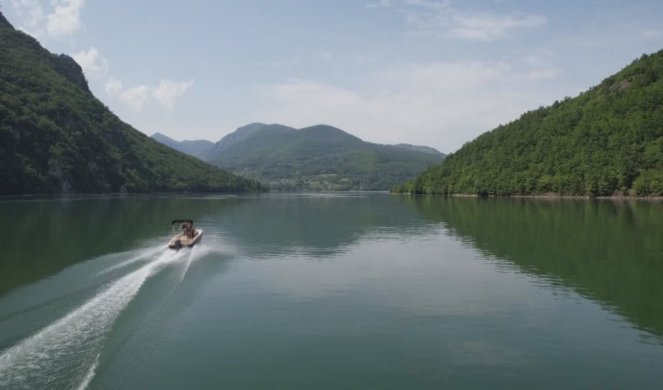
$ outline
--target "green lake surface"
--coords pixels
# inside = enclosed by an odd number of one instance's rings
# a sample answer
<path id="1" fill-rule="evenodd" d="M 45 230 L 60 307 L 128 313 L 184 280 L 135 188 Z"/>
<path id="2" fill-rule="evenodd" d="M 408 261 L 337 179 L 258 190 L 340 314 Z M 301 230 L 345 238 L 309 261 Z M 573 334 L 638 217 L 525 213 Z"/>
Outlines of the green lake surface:
<path id="1" fill-rule="evenodd" d="M 646 201 L 422 198 L 383 194 L 345 193 L 337 194 L 274 194 L 247 196 L 171 195 L 53 199 L 0 199 L 0 236 L 4 240 L 0 254 L 0 388 L 71 389 L 256 389 L 565 388 L 663 388 L 663 203 Z M 191 249 L 169 250 L 170 220 L 189 217 L 205 232 L 200 244 Z"/>

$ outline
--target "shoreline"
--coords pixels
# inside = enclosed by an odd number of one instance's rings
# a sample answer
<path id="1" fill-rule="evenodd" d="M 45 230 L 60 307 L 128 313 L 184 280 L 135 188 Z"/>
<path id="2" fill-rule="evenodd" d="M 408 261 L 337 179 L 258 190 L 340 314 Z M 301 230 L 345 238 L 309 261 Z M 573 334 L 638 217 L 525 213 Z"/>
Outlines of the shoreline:
<path id="1" fill-rule="evenodd" d="M 598 196 L 594 197 L 586 195 L 563 195 L 555 193 L 551 193 L 531 195 L 488 195 L 482 196 L 475 194 L 431 194 L 392 193 L 400 195 L 431 196 L 445 196 L 459 198 L 494 198 L 517 199 L 528 199 L 551 200 L 601 200 L 624 201 L 663 201 L 663 196 L 634 196 L 626 195 Z"/>

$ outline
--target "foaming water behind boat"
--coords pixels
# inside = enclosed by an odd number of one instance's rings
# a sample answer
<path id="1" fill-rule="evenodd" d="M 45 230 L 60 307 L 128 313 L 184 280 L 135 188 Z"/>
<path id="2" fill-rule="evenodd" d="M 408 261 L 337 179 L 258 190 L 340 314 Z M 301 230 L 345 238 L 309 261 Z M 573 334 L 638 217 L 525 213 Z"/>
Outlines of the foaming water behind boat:
<path id="1" fill-rule="evenodd" d="M 108 334 L 119 315 L 133 299 L 146 281 L 166 268 L 175 265 L 179 268 L 178 284 L 183 280 L 192 262 L 208 253 L 210 249 L 194 247 L 190 250 L 172 251 L 161 245 L 124 254 L 126 258 L 96 274 L 117 273 L 123 271 L 117 278 L 100 286 L 96 294 L 58 319 L 4 351 L 0 356 L 0 388 L 85 388 L 94 376 L 95 369 Z M 139 264 L 137 268 L 129 266 Z"/>

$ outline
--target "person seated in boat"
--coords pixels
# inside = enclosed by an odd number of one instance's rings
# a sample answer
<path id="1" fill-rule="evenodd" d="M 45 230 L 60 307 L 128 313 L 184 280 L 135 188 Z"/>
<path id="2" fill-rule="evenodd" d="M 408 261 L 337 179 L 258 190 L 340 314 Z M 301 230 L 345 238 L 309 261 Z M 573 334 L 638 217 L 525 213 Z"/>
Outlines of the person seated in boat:
<path id="1" fill-rule="evenodd" d="M 195 230 L 193 228 L 192 224 L 187 222 L 185 222 L 181 224 L 181 229 L 185 236 L 190 237 L 188 238 L 193 238 L 195 234 Z"/>

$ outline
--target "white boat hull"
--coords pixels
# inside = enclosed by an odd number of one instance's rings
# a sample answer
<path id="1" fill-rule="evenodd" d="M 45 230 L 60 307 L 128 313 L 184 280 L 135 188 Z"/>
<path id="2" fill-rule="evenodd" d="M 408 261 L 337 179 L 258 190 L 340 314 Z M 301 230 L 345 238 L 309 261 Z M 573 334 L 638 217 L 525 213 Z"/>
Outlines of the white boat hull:
<path id="1" fill-rule="evenodd" d="M 202 237 L 203 231 L 202 229 L 195 229 L 195 233 L 193 237 L 190 237 L 184 233 L 181 233 L 173 237 L 169 242 L 168 247 L 172 249 L 179 249 L 183 247 L 192 247 L 200 241 Z"/>

